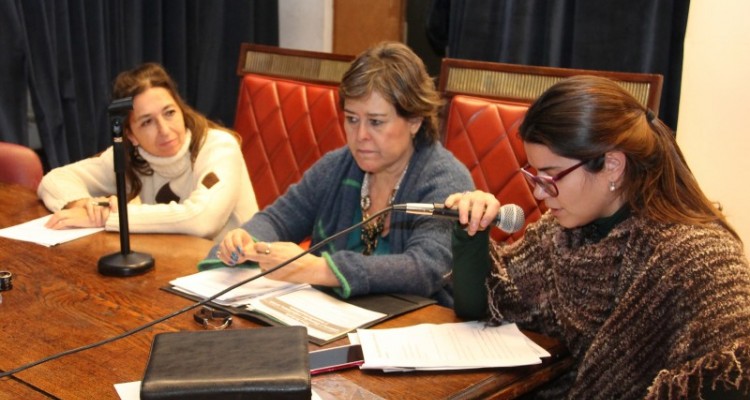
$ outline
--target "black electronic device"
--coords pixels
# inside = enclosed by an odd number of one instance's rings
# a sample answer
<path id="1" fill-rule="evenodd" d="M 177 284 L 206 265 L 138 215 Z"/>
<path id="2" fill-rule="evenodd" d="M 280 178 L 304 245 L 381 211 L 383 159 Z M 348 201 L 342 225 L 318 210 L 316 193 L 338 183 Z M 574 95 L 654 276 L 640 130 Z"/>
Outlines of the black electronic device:
<path id="1" fill-rule="evenodd" d="M 312 351 L 309 353 L 310 373 L 314 375 L 358 366 L 364 364 L 364 356 L 362 350 L 361 345 L 357 344 L 353 344 Z"/>

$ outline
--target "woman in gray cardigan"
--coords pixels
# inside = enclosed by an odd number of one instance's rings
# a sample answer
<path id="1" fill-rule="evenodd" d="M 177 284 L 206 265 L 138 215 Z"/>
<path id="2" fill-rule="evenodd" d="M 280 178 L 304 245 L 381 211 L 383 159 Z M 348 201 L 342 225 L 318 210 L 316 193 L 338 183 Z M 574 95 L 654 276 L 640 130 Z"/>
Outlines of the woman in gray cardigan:
<path id="1" fill-rule="evenodd" d="M 393 204 L 440 202 L 451 193 L 472 189 L 474 185 L 467 169 L 440 144 L 437 113 L 441 104 L 439 95 L 421 60 L 405 45 L 393 41 L 376 45 L 357 56 L 344 76 L 339 90 L 348 146 L 328 153 L 307 171 L 302 179 L 272 204 L 238 229 L 229 232 L 203 263 L 204 267 L 215 259 L 227 265 L 237 265 L 248 261 L 258 263 L 262 269 L 270 268 L 304 251 L 297 243 L 311 236 L 313 245 Z M 422 216 L 385 213 L 362 227 L 329 243 L 314 254 L 306 255 L 268 276 L 274 279 L 331 287 L 343 298 L 368 293 L 408 293 L 436 298 L 441 304 L 452 305 L 447 278 L 451 261 L 449 221 Z"/>

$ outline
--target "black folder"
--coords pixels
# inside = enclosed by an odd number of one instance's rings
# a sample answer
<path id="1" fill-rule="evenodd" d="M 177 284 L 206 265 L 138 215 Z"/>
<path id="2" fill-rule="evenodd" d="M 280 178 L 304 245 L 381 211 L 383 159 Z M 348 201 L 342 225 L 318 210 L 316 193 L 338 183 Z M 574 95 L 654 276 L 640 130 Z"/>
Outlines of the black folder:
<path id="1" fill-rule="evenodd" d="M 174 332 L 157 334 L 153 341 L 148 363 L 142 380 L 140 397 L 144 400 L 186 400 L 245 399 L 309 400 L 312 396 L 306 330 L 302 327 L 273 327 L 265 329 L 240 329 Z"/>

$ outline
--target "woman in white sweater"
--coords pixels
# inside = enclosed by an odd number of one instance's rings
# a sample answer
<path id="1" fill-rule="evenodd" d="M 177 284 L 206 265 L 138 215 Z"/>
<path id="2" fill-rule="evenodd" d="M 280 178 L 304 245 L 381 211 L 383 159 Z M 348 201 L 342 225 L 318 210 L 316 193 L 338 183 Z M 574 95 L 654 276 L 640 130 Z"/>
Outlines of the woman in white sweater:
<path id="1" fill-rule="evenodd" d="M 240 148 L 240 139 L 237 134 L 209 120 L 186 104 L 179 95 L 174 82 L 159 64 L 147 63 L 119 74 L 113 88 L 113 98 L 133 97 L 133 109 L 123 123 L 126 153 L 126 172 L 129 230 L 135 233 L 159 232 L 188 234 L 212 239 L 223 237 L 225 233 L 249 219 L 257 210 L 257 203 Z M 54 214 L 47 223 L 47 227 L 55 229 L 104 226 L 106 230 L 117 231 L 119 227 L 113 150 L 111 146 L 100 155 L 52 170 L 43 179 L 38 188 L 38 195 Z"/>

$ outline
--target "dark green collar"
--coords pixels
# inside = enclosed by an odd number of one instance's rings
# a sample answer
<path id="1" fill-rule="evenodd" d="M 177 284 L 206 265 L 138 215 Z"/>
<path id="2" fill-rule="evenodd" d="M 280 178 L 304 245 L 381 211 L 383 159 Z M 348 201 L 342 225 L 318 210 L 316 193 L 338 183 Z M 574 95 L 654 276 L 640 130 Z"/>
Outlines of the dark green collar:
<path id="1" fill-rule="evenodd" d="M 625 204 L 616 212 L 612 216 L 597 219 L 582 228 L 587 238 L 597 242 L 607 236 L 615 226 L 627 219 L 632 214 L 629 206 Z"/>

